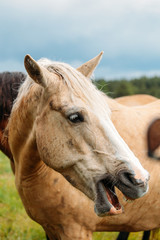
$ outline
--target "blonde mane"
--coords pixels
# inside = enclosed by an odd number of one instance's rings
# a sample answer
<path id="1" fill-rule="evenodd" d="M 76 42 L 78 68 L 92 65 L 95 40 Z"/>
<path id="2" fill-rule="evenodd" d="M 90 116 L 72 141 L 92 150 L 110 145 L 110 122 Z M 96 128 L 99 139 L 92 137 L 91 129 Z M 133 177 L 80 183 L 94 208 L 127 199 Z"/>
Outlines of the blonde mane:
<path id="1" fill-rule="evenodd" d="M 110 110 L 107 104 L 106 100 L 106 96 L 95 87 L 90 79 L 87 78 L 78 71 L 69 65 L 65 63 L 59 62 L 54 62 L 50 60 L 46 59 L 40 59 L 38 62 L 39 65 L 44 67 L 45 68 L 50 72 L 51 72 L 55 73 L 61 77 L 61 78 L 65 83 L 66 84 L 73 95 L 80 97 L 88 106 L 94 112 L 100 116 L 107 118 L 110 116 Z M 29 76 L 27 76 L 24 82 L 21 86 L 19 90 L 19 92 L 17 98 L 14 103 L 13 110 L 19 105 L 19 103 L 23 97 L 27 95 L 32 86 L 38 87 L 38 83 L 37 85 Z M 49 84 L 49 82 L 46 83 Z"/>

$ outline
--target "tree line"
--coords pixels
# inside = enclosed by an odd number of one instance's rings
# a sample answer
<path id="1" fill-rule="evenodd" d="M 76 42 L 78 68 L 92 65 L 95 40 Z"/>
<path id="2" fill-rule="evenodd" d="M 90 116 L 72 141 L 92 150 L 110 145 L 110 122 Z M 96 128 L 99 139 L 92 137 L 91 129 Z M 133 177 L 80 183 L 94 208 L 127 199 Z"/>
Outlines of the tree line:
<path id="1" fill-rule="evenodd" d="M 107 81 L 104 79 L 99 79 L 95 80 L 95 85 L 101 90 L 109 96 L 113 98 L 119 97 L 122 96 L 138 94 L 147 94 L 160 98 L 160 77 L 157 77 L 157 76 L 149 78 L 144 76 L 138 79 L 126 80 L 126 79 Z"/>

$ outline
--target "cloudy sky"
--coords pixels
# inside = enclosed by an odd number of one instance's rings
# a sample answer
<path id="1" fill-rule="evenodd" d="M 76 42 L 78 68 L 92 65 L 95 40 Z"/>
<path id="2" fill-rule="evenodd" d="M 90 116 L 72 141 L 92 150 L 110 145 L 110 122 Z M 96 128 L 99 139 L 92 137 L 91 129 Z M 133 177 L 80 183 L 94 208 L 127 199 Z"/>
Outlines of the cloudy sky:
<path id="1" fill-rule="evenodd" d="M 0 0 L 0 71 L 24 71 L 23 62 L 24 56 L 29 53 L 33 58 L 37 59 L 44 57 L 54 60 L 67 62 L 76 67 L 93 57 L 103 50 L 104 52 L 103 58 L 95 73 L 95 78 L 103 77 L 107 79 L 122 78 L 122 77 L 131 78 L 143 75 L 151 76 L 160 74 L 160 0 L 71 0 L 47 0 L 43 1 L 35 0 L 29 0 L 25 1 L 19 0 Z"/>

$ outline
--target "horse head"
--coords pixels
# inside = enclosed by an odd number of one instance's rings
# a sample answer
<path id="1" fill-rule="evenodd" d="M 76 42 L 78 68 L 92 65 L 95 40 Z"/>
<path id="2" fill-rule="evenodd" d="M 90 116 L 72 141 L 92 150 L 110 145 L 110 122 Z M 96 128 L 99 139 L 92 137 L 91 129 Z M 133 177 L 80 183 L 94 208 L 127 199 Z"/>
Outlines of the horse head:
<path id="1" fill-rule="evenodd" d="M 39 96 L 37 102 L 37 108 L 34 113 L 34 121 L 31 134 L 28 136 L 34 136 L 39 156 L 42 161 L 51 168 L 59 172 L 73 185 L 95 202 L 95 211 L 98 216 L 117 214 L 122 213 L 122 209 L 115 191 L 116 186 L 127 198 L 134 199 L 141 197 L 148 191 L 148 182 L 149 174 L 141 165 L 139 161 L 120 136 L 113 124 L 110 118 L 111 112 L 107 104 L 105 95 L 96 89 L 89 78 L 100 60 L 102 52 L 98 56 L 76 69 L 64 63 L 52 62 L 46 59 L 42 59 L 37 62 L 28 55 L 25 57 L 24 64 L 29 76 L 27 77 L 26 82 L 22 86 L 16 104 L 21 100 L 25 104 L 24 96 L 20 97 L 24 93 L 31 91 L 31 86 L 34 86 L 33 97 L 36 98 L 37 94 L 35 89 L 39 89 Z M 26 112 L 30 101 L 27 99 L 24 109 Z"/>

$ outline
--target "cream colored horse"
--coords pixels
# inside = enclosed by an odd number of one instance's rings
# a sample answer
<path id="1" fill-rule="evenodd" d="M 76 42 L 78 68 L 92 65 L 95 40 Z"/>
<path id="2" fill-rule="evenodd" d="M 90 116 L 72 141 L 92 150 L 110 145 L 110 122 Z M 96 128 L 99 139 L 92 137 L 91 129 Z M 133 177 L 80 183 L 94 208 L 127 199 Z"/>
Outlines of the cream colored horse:
<path id="1" fill-rule="evenodd" d="M 133 106 L 135 106 L 144 105 L 155 101 L 158 100 L 156 97 L 150 95 L 144 94 L 135 94 L 137 95 L 127 96 L 116 98 L 116 101 L 124 105 L 132 107 Z"/>
<path id="2" fill-rule="evenodd" d="M 76 70 L 65 64 L 46 61 L 35 62 L 30 56 L 26 56 L 25 65 L 29 75 L 20 89 L 18 97 L 13 107 L 8 127 L 9 143 L 15 162 L 15 177 L 16 185 L 28 215 L 43 226 L 50 239 L 92 239 L 92 231 L 136 231 L 157 228 L 160 224 L 159 215 L 160 205 L 157 197 L 159 184 L 159 165 L 154 164 L 151 168 L 146 156 L 145 143 L 145 130 L 149 121 L 158 113 L 159 102 L 149 107 L 134 109 L 128 108 L 106 97 L 95 89 L 88 78 L 92 73 L 102 54 L 86 63 Z M 140 197 L 146 193 L 148 189 L 147 185 L 148 173 L 144 170 L 135 155 L 139 158 L 143 164 L 151 172 L 151 181 L 149 193 L 142 198 L 131 203 L 123 202 L 123 193 L 128 198 L 134 199 Z M 116 186 L 121 190 L 115 193 L 114 186 Z M 112 215 L 101 218 L 96 215 Z M 122 211 L 121 203 L 124 207 L 124 213 L 119 215 Z M 129 148 L 122 138 L 126 141 L 135 154 Z M 109 116 L 111 110 L 113 125 Z M 116 131 L 114 124 L 118 130 L 120 135 Z M 79 189 L 74 188 L 72 184 Z M 156 182 L 153 177 L 157 178 Z"/>
<path id="3" fill-rule="evenodd" d="M 160 142 L 160 130 L 159 132 L 160 124 L 160 120 L 158 119 L 152 123 L 149 127 L 148 131 L 147 132 L 147 136 L 148 154 L 154 158 L 154 150 L 159 146 Z M 155 97 L 150 95 L 142 94 L 135 94 L 137 95 L 125 96 L 114 99 L 119 103 L 120 103 L 126 106 L 131 106 L 129 107 L 144 105 L 155 101 L 159 99 Z M 151 230 L 150 237 L 151 235 L 150 239 L 159 240 L 158 233 L 160 230 L 160 229 L 156 229 L 152 231 Z M 130 234 L 127 231 L 125 236 L 130 236 L 127 234 Z M 124 232 L 119 234 L 121 235 L 120 236 L 125 234 Z M 124 239 L 128 239 L 127 237 Z M 156 236 L 157 233 L 157 238 Z M 145 232 L 144 233 L 145 235 Z M 148 235 L 148 232 L 147 233 Z"/>

